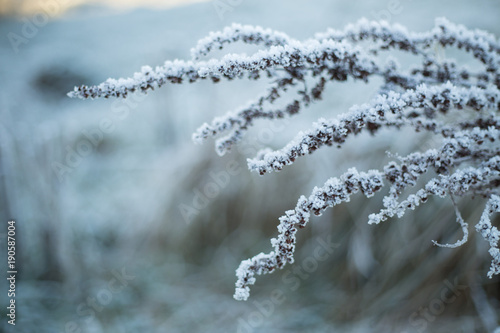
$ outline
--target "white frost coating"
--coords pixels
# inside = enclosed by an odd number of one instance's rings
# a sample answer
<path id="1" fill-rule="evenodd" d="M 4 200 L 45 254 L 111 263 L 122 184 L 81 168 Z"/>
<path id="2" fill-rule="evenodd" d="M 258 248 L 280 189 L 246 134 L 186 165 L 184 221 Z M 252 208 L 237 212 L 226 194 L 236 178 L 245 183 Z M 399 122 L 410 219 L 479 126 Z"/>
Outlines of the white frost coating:
<path id="1" fill-rule="evenodd" d="M 440 247 L 453 248 L 459 247 L 467 242 L 469 233 L 468 230 L 468 223 L 466 223 L 463 219 L 456 203 L 453 197 L 453 195 L 450 195 L 451 198 L 454 205 L 457 221 L 461 226 L 463 233 L 463 238 L 452 244 L 441 244 L 433 240 L 433 244 Z"/>
<path id="2" fill-rule="evenodd" d="M 355 168 L 351 168 L 339 178 L 331 178 L 321 187 L 315 187 L 309 197 L 301 196 L 294 210 L 289 210 L 279 219 L 280 223 L 277 228 L 279 232 L 278 237 L 271 239 L 271 244 L 274 250 L 267 254 L 261 253 L 242 262 L 236 272 L 237 277 L 236 288 L 234 298 L 238 300 L 247 300 L 249 296 L 249 286 L 255 283 L 255 276 L 273 272 L 276 268 L 282 268 L 288 263 L 293 263 L 296 239 L 296 233 L 299 228 L 304 228 L 310 218 L 311 213 L 318 216 L 327 208 L 350 200 L 350 196 L 360 191 L 369 198 L 383 187 L 383 174 L 375 169 L 367 172 L 358 172 Z"/>
<path id="3" fill-rule="evenodd" d="M 351 70 L 355 76 L 363 72 L 374 73 L 378 71 L 376 65 L 367 57 L 361 54 L 361 49 L 343 42 L 329 41 L 318 42 L 313 40 L 302 43 L 295 41 L 283 46 L 273 46 L 267 50 L 261 50 L 250 56 L 234 54 L 228 54 L 220 60 L 212 59 L 208 61 L 201 61 L 197 62 L 177 60 L 171 61 L 166 61 L 163 67 L 156 67 L 155 71 L 148 67 L 144 67 L 140 73 L 136 73 L 133 78 L 115 80 L 111 78 L 99 85 L 89 87 L 85 86 L 75 87 L 73 91 L 68 93 L 69 97 L 87 98 L 110 97 L 126 97 L 128 93 L 139 90 L 144 91 L 155 87 L 159 87 L 168 82 L 173 83 L 180 83 L 186 79 L 190 82 L 208 78 L 215 80 L 226 78 L 230 79 L 243 76 L 246 72 L 251 79 L 254 73 L 277 67 L 293 68 L 307 66 L 315 66 L 320 59 L 324 58 Z"/>
<path id="4" fill-rule="evenodd" d="M 436 137 L 435 149 L 422 149 L 388 163 L 380 170 L 359 172 L 352 167 L 339 177 L 329 178 L 322 187 L 315 187 L 309 196 L 300 196 L 294 209 L 288 210 L 279 220 L 277 237 L 271 239 L 272 250 L 242 261 L 236 272 L 237 279 L 234 299 L 248 300 L 251 285 L 255 284 L 257 275 L 271 273 L 293 262 L 297 230 L 306 226 L 312 214 L 320 215 L 329 207 L 349 201 L 352 195 L 359 192 L 370 198 L 384 186 L 389 188 L 382 200 L 383 208 L 369 216 L 368 223 L 377 224 L 394 217 L 402 217 L 409 210 L 414 210 L 433 196 L 454 198 L 480 196 L 488 200 L 476 229 L 489 243 L 492 262 L 488 277 L 500 273 L 499 229 L 491 224 L 490 215 L 500 212 L 500 70 L 500 43 L 493 35 L 483 31 L 471 30 L 443 19 L 437 19 L 434 28 L 426 32 L 414 33 L 399 25 L 362 19 L 355 24 L 346 26 L 343 30 L 331 30 L 304 41 L 297 41 L 282 33 L 257 27 L 234 24 L 199 41 L 192 51 L 193 61 L 173 60 L 155 68 L 145 66 L 130 78 L 109 79 L 99 85 L 75 87 L 68 95 L 77 98 L 124 97 L 133 92 L 146 92 L 169 83 L 188 83 L 209 79 L 216 83 L 224 79 L 245 78 L 256 80 L 267 77 L 271 83 L 265 93 L 231 111 L 200 126 L 193 135 L 193 141 L 201 143 L 209 138 L 216 138 L 216 152 L 221 155 L 230 151 L 257 119 L 276 120 L 293 116 L 322 98 L 327 82 L 368 81 L 375 77 L 381 78 L 380 93 L 368 103 L 354 106 L 346 113 L 331 119 L 319 119 L 309 131 L 300 133 L 284 147 L 276 151 L 265 149 L 247 161 L 249 168 L 262 174 L 280 170 L 301 156 L 309 154 L 325 146 L 341 147 L 347 139 L 362 132 L 377 134 L 381 128 L 427 131 Z M 452 47 L 472 55 L 482 65 L 473 71 L 451 59 L 436 59 L 433 48 L 437 46 Z M 260 50 L 250 55 L 226 54 L 220 59 L 198 60 L 215 50 L 237 42 L 262 46 Z M 414 54 L 415 62 L 408 70 L 401 69 L 393 58 L 383 62 L 379 55 L 388 49 Z M 453 244 L 435 244 L 441 247 L 457 247 L 466 242 L 469 236 L 467 223 L 461 217 L 454 200 L 457 219 L 465 235 Z M 287 91 L 295 94 L 290 100 L 284 100 Z M 417 187 L 424 179 L 426 184 Z"/>
<path id="5" fill-rule="evenodd" d="M 279 45 L 283 45 L 288 44 L 291 40 L 286 34 L 268 29 L 264 29 L 258 26 L 242 25 L 234 23 L 230 26 L 225 28 L 221 31 L 215 32 L 211 32 L 207 37 L 200 39 L 195 47 L 191 49 L 191 53 L 193 60 L 198 60 L 199 57 L 208 55 L 213 49 L 222 49 L 224 45 L 236 42 L 241 41 L 247 44 L 262 44 L 266 46 Z"/>
<path id="6" fill-rule="evenodd" d="M 500 251 L 498 247 L 498 243 L 500 239 L 500 233 L 497 227 L 491 225 L 490 216 L 494 213 L 500 213 L 500 195 L 492 195 L 487 203 L 479 222 L 476 226 L 476 230 L 480 233 L 485 240 L 489 242 L 490 246 L 489 254 L 493 257 L 492 262 L 488 276 L 490 279 L 494 275 L 500 274 Z"/>
<path id="7" fill-rule="evenodd" d="M 418 33 L 409 32 L 406 28 L 398 24 L 390 24 L 385 21 L 375 22 L 362 19 L 355 24 L 350 24 L 342 31 L 330 29 L 323 33 L 316 34 L 315 38 L 319 40 L 327 39 L 340 40 L 349 40 L 356 42 L 368 39 L 380 42 L 387 48 L 407 49 L 415 53 L 420 54 L 424 53 L 424 50 L 430 48 L 437 42 L 445 46 L 454 46 L 467 48 L 472 51 L 474 56 L 484 62 L 493 65 L 499 63 L 500 48 L 500 44 L 492 34 L 479 30 L 469 30 L 465 26 L 453 24 L 445 18 L 437 18 L 435 28 L 428 32 Z M 428 52 L 426 56 L 431 56 Z"/>
<path id="8" fill-rule="evenodd" d="M 199 128 L 192 138 L 198 143 L 227 131 L 225 138 L 217 142 L 217 152 L 222 155 L 241 139 L 248 128 L 253 125 L 253 120 L 259 118 L 275 119 L 294 114 L 320 98 L 326 82 L 333 80 L 344 80 L 349 76 L 365 80 L 373 75 L 382 76 L 386 82 L 383 92 L 395 85 L 413 89 L 418 82 L 432 84 L 449 81 L 470 87 L 476 80 L 482 85 L 498 80 L 492 73 L 498 68 L 500 47 L 493 35 L 477 30 L 472 31 L 443 19 L 437 19 L 435 28 L 425 33 L 410 33 L 402 26 L 385 22 L 371 22 L 363 19 L 353 25 L 349 25 L 342 31 L 330 30 L 326 33 L 317 34 L 315 38 L 301 42 L 289 38 L 286 34 L 258 27 L 234 24 L 201 40 L 192 51 L 195 58 L 223 45 L 237 41 L 266 46 L 267 50 L 262 50 L 249 57 L 238 55 L 227 55 L 222 60 L 196 61 L 186 62 L 178 60 L 167 61 L 164 66 L 153 69 L 146 67 L 131 79 L 109 80 L 100 85 L 91 87 L 83 86 L 77 87 L 67 95 L 80 98 L 125 97 L 131 92 L 153 89 L 167 83 L 193 82 L 209 78 L 215 81 L 225 78 L 235 78 L 247 74 L 249 78 L 258 79 L 262 70 L 278 80 L 271 86 L 268 93 L 246 106 Z M 457 68 L 447 61 L 438 62 L 433 60 L 430 48 L 434 43 L 461 48 L 471 53 L 485 64 L 488 70 L 475 74 Z M 412 68 L 412 75 L 402 72 L 393 65 L 381 68 L 375 65 L 377 59 L 368 53 L 377 50 L 383 50 L 393 48 L 422 55 L 425 61 L 424 66 Z M 280 97 L 280 93 L 292 85 L 305 82 L 303 77 L 312 71 L 317 79 L 314 87 L 304 92 L 300 99 L 292 101 L 285 108 L 272 110 L 267 106 Z M 367 38 L 382 42 L 367 51 L 357 48 L 355 44 Z M 273 69 L 284 67 L 285 72 L 277 72 Z M 297 55 L 302 59 L 291 59 Z"/>
<path id="9" fill-rule="evenodd" d="M 286 165 L 292 164 L 297 157 L 306 155 L 324 145 L 341 144 L 347 139 L 348 135 L 356 134 L 363 130 L 369 129 L 369 123 L 387 127 L 409 125 L 413 127 L 418 120 L 422 125 L 427 124 L 427 129 L 437 132 L 444 130 L 446 125 L 432 119 L 423 119 L 428 117 L 421 109 L 428 107 L 442 105 L 447 103 L 452 107 L 463 108 L 469 106 L 474 100 L 474 107 L 482 109 L 496 109 L 500 100 L 500 91 L 494 87 L 487 89 L 468 89 L 454 86 L 450 83 L 435 87 L 429 87 L 425 85 L 418 86 L 416 90 L 409 90 L 402 94 L 394 93 L 378 96 L 372 103 L 353 107 L 350 112 L 339 116 L 335 119 L 327 120 L 321 119 L 314 125 L 313 129 L 304 133 L 300 133 L 289 143 L 283 148 L 277 151 L 261 154 L 261 158 L 256 158 L 248 160 L 248 166 L 250 170 L 259 172 L 261 174 L 282 169 Z M 403 111 L 407 108 L 413 108 L 414 115 L 411 119 L 404 116 Z"/>

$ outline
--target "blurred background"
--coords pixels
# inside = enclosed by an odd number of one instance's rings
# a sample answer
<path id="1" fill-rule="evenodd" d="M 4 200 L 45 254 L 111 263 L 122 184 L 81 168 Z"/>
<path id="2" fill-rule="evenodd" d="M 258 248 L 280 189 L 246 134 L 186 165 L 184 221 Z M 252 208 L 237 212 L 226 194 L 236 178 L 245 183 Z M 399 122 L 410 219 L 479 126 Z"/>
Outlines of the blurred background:
<path id="1" fill-rule="evenodd" d="M 279 30 L 301 40 L 330 27 L 339 29 L 362 18 L 402 23 L 414 32 L 432 29 L 436 17 L 444 16 L 454 22 L 500 35 L 500 2 L 491 0 L 467 1 L 394 0 L 373 2 L 270 0 L 164 1 L 0 0 L 0 204 L 2 267 L 6 268 L 6 221 L 16 219 L 17 243 L 16 327 L 7 324 L 7 279 L 0 281 L 1 332 L 367 332 L 493 332 L 500 319 L 498 277 L 487 279 L 490 262 L 487 243 L 472 229 L 480 215 L 484 201 L 470 198 L 460 201 L 462 216 L 472 225 L 469 243 L 455 250 L 432 247 L 431 239 L 450 244 L 462 237 L 450 200 L 435 199 L 401 219 L 394 219 L 377 226 L 367 225 L 368 214 L 381 209 L 383 193 L 367 200 L 360 196 L 313 219 L 298 235 L 296 263 L 271 275 L 259 277 L 247 303 L 233 300 L 235 271 L 241 260 L 272 249 L 268 240 L 277 234 L 278 217 L 295 206 L 297 198 L 355 165 L 360 171 L 384 166 L 389 159 L 386 151 L 402 154 L 429 148 L 434 142 L 420 133 L 385 131 L 375 138 L 363 135 L 349 140 L 342 149 L 325 148 L 278 173 L 260 176 L 246 170 L 246 159 L 265 146 L 278 149 L 320 117 L 333 117 L 374 97 L 381 81 L 333 83 L 327 86 L 324 99 L 296 117 L 278 123 L 258 122 L 235 151 L 223 158 L 216 155 L 212 141 L 195 146 L 190 135 L 202 123 L 235 108 L 264 92 L 269 82 L 240 80 L 215 84 L 207 82 L 164 87 L 145 95 L 133 95 L 124 100 L 73 100 L 65 96 L 75 85 L 100 83 L 108 78 L 129 77 L 143 65 L 157 66 L 176 58 L 188 60 L 197 40 L 234 22 Z M 228 50 L 239 52 L 238 45 Z"/>

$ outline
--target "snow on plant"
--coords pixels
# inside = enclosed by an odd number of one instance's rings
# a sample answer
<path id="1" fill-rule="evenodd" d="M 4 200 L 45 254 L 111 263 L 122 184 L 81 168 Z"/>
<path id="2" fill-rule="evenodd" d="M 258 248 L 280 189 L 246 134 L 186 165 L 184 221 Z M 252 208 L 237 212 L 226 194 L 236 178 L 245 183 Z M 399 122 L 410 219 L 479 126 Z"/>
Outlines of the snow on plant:
<path id="1" fill-rule="evenodd" d="M 500 44 L 494 36 L 484 31 L 471 30 L 443 19 L 437 19 L 434 29 L 423 33 L 410 32 L 400 25 L 362 20 L 341 30 L 329 30 L 305 41 L 297 41 L 280 32 L 235 24 L 200 40 L 192 52 L 192 61 L 174 60 L 154 69 L 146 66 L 130 79 L 110 79 L 96 86 L 77 86 L 68 96 L 77 98 L 122 97 L 137 91 L 145 92 L 168 83 L 186 83 L 209 79 L 216 83 L 223 79 L 246 78 L 256 81 L 264 75 L 273 80 L 266 93 L 235 110 L 202 125 L 193 135 L 194 142 L 200 142 L 217 136 L 216 151 L 221 155 L 225 154 L 240 140 L 255 120 L 262 118 L 274 120 L 292 116 L 322 97 L 326 84 L 333 81 L 359 80 L 367 82 L 374 77 L 383 78 L 380 94 L 369 103 L 352 107 L 348 112 L 333 119 L 319 119 L 308 132 L 300 133 L 288 144 L 278 151 L 264 150 L 248 161 L 249 170 L 263 174 L 280 170 L 302 156 L 307 155 L 324 146 L 341 146 L 351 136 L 364 132 L 375 134 L 382 128 L 409 128 L 433 133 L 442 142 L 439 147 L 397 158 L 380 170 L 359 171 L 352 167 L 339 177 L 330 178 L 323 186 L 314 188 L 309 197 L 301 196 L 295 208 L 287 211 L 279 220 L 278 237 L 271 239 L 273 250 L 267 254 L 261 253 L 242 262 L 236 272 L 237 277 L 235 299 L 246 300 L 257 275 L 270 273 L 293 262 L 297 230 L 306 226 L 311 214 L 320 215 L 327 208 L 348 201 L 353 194 L 360 192 L 369 198 L 388 185 L 388 193 L 383 200 L 383 209 L 370 215 L 368 223 L 377 224 L 394 216 L 402 217 L 408 209 L 414 209 L 428 200 L 430 196 L 450 197 L 456 207 L 457 219 L 465 235 L 455 243 L 436 246 L 455 247 L 467 242 L 468 228 L 455 205 L 455 197 L 482 196 L 488 200 L 476 229 L 489 243 L 492 260 L 489 277 L 500 273 L 499 230 L 491 224 L 490 215 L 500 212 L 500 116 Z M 434 47 L 456 48 L 472 55 L 482 65 L 475 71 L 460 66 L 453 60 L 436 58 Z M 214 50 L 236 42 L 258 45 L 262 48 L 252 55 L 228 54 L 220 59 L 200 60 Z M 392 59 L 381 64 L 379 53 L 396 50 L 416 55 L 420 62 L 405 70 Z M 284 92 L 296 86 L 302 87 L 284 107 L 274 107 Z M 428 175 L 429 180 L 414 193 L 402 198 L 404 189 L 416 186 L 422 175 Z M 456 121 L 458 114 L 464 121 Z"/>

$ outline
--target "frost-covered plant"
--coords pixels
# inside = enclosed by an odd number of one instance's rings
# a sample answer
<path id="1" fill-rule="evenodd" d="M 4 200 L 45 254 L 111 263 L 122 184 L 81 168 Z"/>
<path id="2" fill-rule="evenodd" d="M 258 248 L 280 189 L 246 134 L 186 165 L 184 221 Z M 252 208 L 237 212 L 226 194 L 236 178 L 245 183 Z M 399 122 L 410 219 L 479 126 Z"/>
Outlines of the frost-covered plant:
<path id="1" fill-rule="evenodd" d="M 262 75 L 274 80 L 266 93 L 238 109 L 201 126 L 193 135 L 194 142 L 201 142 L 211 137 L 221 136 L 216 142 L 216 151 L 221 155 L 227 153 L 243 136 L 256 119 L 265 118 L 273 120 L 292 116 L 322 97 L 326 84 L 333 81 L 360 80 L 367 82 L 374 77 L 383 78 L 380 94 L 369 103 L 352 107 L 348 112 L 333 119 L 319 119 L 308 132 L 298 134 L 293 141 L 278 151 L 264 150 L 248 161 L 249 170 L 263 174 L 280 170 L 301 156 L 310 154 L 323 146 L 340 146 L 351 136 L 365 131 L 375 135 L 382 128 L 409 128 L 434 134 L 443 143 L 437 148 L 398 157 L 381 170 L 358 171 L 352 167 L 339 177 L 330 178 L 323 186 L 314 188 L 309 197 L 301 196 L 295 208 L 287 211 L 279 220 L 278 236 L 270 240 L 274 250 L 266 254 L 262 253 L 242 262 L 236 272 L 237 277 L 235 299 L 246 300 L 257 275 L 266 274 L 293 262 L 297 230 L 306 226 L 311 214 L 320 215 L 327 208 L 348 201 L 353 194 L 360 192 L 369 198 L 388 185 L 388 193 L 383 200 L 383 209 L 370 215 L 368 224 L 377 224 L 394 216 L 402 217 L 408 209 L 414 209 L 428 200 L 430 196 L 450 197 L 456 208 L 457 220 L 464 232 L 463 239 L 454 243 L 436 246 L 455 247 L 467 242 L 468 228 L 455 205 L 455 197 L 482 196 L 488 200 L 476 229 L 490 244 L 490 253 L 493 258 L 488 277 L 500 273 L 499 230 L 491 224 L 490 216 L 500 211 L 500 116 L 500 44 L 494 36 L 483 31 L 471 30 L 438 18 L 434 29 L 423 33 L 414 33 L 397 24 L 391 25 L 386 22 L 370 22 L 364 19 L 341 30 L 329 30 L 305 41 L 297 41 L 282 33 L 256 27 L 234 24 L 199 41 L 192 49 L 192 61 L 170 60 L 161 67 L 145 67 L 129 79 L 109 79 L 100 85 L 75 87 L 68 95 L 77 98 L 124 97 L 135 91 L 145 91 L 170 83 L 194 82 L 207 79 L 217 82 L 223 79 L 246 78 L 257 81 Z M 482 64 L 476 71 L 460 66 L 450 59 L 439 59 L 434 52 L 435 47 L 452 47 L 467 52 Z M 214 50 L 239 41 L 263 47 L 251 56 L 240 54 L 227 54 L 221 59 L 199 60 Z M 393 59 L 381 64 L 379 53 L 391 50 L 403 51 L 418 56 L 419 63 L 404 71 Z M 274 107 L 285 91 L 297 85 L 305 85 L 284 107 Z M 417 184 L 425 173 L 432 178 L 414 193 L 402 198 L 403 191 Z M 463 121 L 456 121 L 458 114 Z"/>

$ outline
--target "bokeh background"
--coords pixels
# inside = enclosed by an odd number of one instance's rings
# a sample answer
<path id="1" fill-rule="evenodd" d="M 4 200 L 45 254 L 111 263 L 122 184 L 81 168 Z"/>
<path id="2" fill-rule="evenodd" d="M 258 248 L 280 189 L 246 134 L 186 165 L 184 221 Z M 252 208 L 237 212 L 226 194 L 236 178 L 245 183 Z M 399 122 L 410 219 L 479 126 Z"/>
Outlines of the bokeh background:
<path id="1" fill-rule="evenodd" d="M 368 226 L 367 215 L 381 208 L 382 193 L 369 200 L 358 196 L 314 219 L 299 233 L 295 264 L 268 276 L 259 277 L 248 302 L 233 301 L 235 271 L 241 260 L 271 249 L 269 241 L 277 232 L 278 217 L 295 206 L 297 198 L 354 165 L 361 170 L 381 167 L 390 159 L 385 151 L 402 154 L 428 148 L 436 142 L 424 135 L 410 132 L 385 131 L 376 137 L 362 136 L 350 139 L 342 149 L 325 148 L 278 173 L 261 177 L 246 170 L 246 159 L 263 147 L 279 148 L 319 117 L 332 117 L 374 97 L 381 82 L 374 80 L 367 84 L 352 81 L 328 84 L 324 99 L 296 117 L 280 123 L 258 122 L 235 151 L 223 158 L 216 155 L 212 141 L 196 146 L 190 136 L 199 125 L 256 97 L 266 89 L 267 81 L 202 82 L 188 85 L 165 86 L 146 95 L 134 95 L 124 100 L 75 101 L 65 96 L 75 85 L 100 83 L 109 77 L 129 77 L 143 65 L 160 66 L 166 59 L 188 59 L 197 40 L 234 22 L 281 30 L 300 40 L 331 27 L 339 29 L 362 18 L 402 23 L 415 32 L 432 29 L 436 17 L 444 16 L 452 21 L 500 35 L 500 2 L 491 0 L 467 1 L 394 0 L 388 1 L 279 1 L 273 0 L 167 1 L 1 0 L 0 7 L 0 183 L 1 258 L 6 272 L 5 242 L 8 218 L 17 220 L 17 326 L 6 325 L 7 287 L 5 278 L 0 281 L 0 331 L 7 332 L 471 332 L 493 332 L 500 319 L 498 277 L 487 279 L 490 258 L 485 241 L 472 230 L 469 242 L 457 250 L 432 247 L 431 239 L 450 243 L 462 237 L 450 200 L 435 199 L 401 219 L 394 219 L 377 226 Z M 484 200 L 468 198 L 459 202 L 463 216 L 472 226 L 478 220 Z M 332 243 L 334 250 L 318 259 L 322 241 Z M 199 197 L 219 177 L 219 184 L 208 199 Z M 256 51 L 236 45 L 230 52 Z M 460 61 L 473 63 L 470 57 L 457 55 Z M 450 50 L 435 50 L 445 55 L 456 55 Z M 74 157 L 77 150 L 86 156 Z"/>

